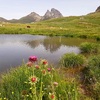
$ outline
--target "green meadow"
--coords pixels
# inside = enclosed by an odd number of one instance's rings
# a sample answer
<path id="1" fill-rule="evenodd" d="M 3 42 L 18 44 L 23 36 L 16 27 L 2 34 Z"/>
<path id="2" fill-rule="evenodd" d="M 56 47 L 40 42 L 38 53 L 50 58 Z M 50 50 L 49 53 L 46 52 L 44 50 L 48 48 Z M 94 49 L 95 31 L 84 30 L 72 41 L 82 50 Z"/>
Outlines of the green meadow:
<path id="1" fill-rule="evenodd" d="M 18 23 L 3 23 L 3 25 L 4 26 L 0 27 L 0 34 L 33 34 L 44 35 L 57 36 L 62 35 L 68 37 L 73 37 L 90 38 L 94 38 L 98 40 L 100 39 L 100 13 L 93 13 L 83 16 L 73 16 L 60 18 L 48 20 L 46 21 L 37 22 L 33 23 L 22 24 Z M 27 28 L 27 26 L 30 26 L 30 28 Z"/>
<path id="2" fill-rule="evenodd" d="M 99 42 L 95 43 L 91 43 L 85 42 L 80 45 L 79 48 L 81 51 L 81 53 L 76 55 L 77 54 L 71 53 L 63 55 L 59 62 L 59 67 L 57 68 L 48 63 L 49 62 L 45 59 L 39 59 L 35 57 L 37 56 L 33 56 L 29 59 L 28 63 L 24 63 L 20 66 L 19 67 L 10 69 L 10 71 L 1 75 L 0 84 L 0 100 L 100 100 L 100 50 L 100 46 Z M 66 17 L 44 21 L 32 23 L 23 24 L 17 23 L 1 23 L 2 25 L 0 28 L 0 34 L 27 34 L 38 35 L 59 36 L 71 37 L 76 38 L 76 37 L 85 38 L 92 38 L 97 40 L 98 42 L 100 39 L 100 13 L 93 13 L 83 16 L 74 16 Z M 31 26 L 28 29 L 27 26 Z"/>

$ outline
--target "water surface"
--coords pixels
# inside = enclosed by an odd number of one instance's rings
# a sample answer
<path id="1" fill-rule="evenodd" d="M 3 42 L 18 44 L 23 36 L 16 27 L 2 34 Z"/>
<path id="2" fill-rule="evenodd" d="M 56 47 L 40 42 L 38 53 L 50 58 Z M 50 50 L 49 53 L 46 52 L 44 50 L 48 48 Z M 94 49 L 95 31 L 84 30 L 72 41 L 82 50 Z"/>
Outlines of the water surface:
<path id="1" fill-rule="evenodd" d="M 39 58 L 47 59 L 50 63 L 55 64 L 57 65 L 62 55 L 66 53 L 69 53 L 73 52 L 77 54 L 81 52 L 80 51 L 78 47 L 82 42 L 86 42 L 87 41 L 91 42 L 95 42 L 95 40 L 87 39 L 72 38 L 60 37 L 62 36 L 58 37 L 41 36 L 35 35 L 0 35 L 0 72 L 4 72 L 5 71 L 11 67 L 15 67 L 21 65 L 22 61 L 25 60 L 23 61 L 27 62 L 30 55 L 35 55 Z"/>

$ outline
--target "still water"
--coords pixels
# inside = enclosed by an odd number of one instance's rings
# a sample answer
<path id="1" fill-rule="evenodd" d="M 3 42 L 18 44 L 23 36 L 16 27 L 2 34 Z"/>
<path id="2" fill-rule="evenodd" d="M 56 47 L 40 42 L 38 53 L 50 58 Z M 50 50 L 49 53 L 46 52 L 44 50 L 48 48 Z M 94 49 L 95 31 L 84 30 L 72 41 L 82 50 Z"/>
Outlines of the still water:
<path id="1" fill-rule="evenodd" d="M 28 35 L 24 34 L 26 35 L 0 35 L 0 72 L 3 72 L 7 70 L 11 67 L 15 67 L 21 65 L 22 61 L 25 60 L 23 61 L 27 62 L 30 55 L 34 55 L 38 57 L 39 58 L 47 59 L 49 62 L 50 63 L 55 64 L 57 65 L 62 55 L 66 53 L 70 53 L 73 52 L 77 54 L 81 52 L 80 51 L 78 47 L 82 42 L 87 42 L 85 41 L 94 42 L 96 41 L 94 40 L 81 39 L 73 38 L 59 37 L 40 36 L 36 35 Z"/>

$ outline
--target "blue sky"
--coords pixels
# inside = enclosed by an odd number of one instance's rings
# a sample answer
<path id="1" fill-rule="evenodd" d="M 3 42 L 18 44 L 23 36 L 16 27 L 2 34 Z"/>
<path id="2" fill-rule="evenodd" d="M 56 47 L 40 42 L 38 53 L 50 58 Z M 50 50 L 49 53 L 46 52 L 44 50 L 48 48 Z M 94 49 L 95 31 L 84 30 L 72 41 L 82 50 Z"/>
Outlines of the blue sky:
<path id="1" fill-rule="evenodd" d="M 35 12 L 42 16 L 44 15 L 47 10 L 51 10 L 51 8 L 53 8 L 57 9 L 65 16 L 70 16 L 74 15 L 77 16 L 81 15 L 85 15 L 89 13 L 94 12 L 96 10 L 99 5 L 100 7 L 100 0 L 0 0 L 0 17 L 3 17 L 7 19 L 11 19 L 15 18 L 18 19 L 31 13 L 31 12 Z"/>

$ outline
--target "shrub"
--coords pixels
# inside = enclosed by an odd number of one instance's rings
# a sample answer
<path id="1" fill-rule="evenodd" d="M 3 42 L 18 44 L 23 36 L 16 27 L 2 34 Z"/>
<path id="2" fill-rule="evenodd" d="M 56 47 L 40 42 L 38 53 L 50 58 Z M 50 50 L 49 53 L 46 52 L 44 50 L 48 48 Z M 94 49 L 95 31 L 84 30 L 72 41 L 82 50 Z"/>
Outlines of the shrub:
<path id="1" fill-rule="evenodd" d="M 81 85 L 82 83 L 85 87 L 84 86 L 86 93 L 87 91 L 88 95 L 92 96 L 90 97 L 94 99 L 92 100 L 100 100 L 100 55 L 93 55 L 95 56 L 90 56 L 88 59 L 88 63 L 86 67 L 84 67 L 81 71 L 80 80 L 81 78 Z"/>
<path id="2" fill-rule="evenodd" d="M 2 75 L 2 77 L 0 85 L 0 98 L 2 98 L 2 100 L 6 99 L 7 100 L 68 100 L 72 99 L 75 100 L 79 100 L 79 95 L 77 87 L 77 84 L 74 80 L 73 82 L 69 81 L 65 81 L 65 77 L 64 79 L 63 75 L 59 75 L 59 74 L 54 68 L 49 65 L 48 64 L 47 60 L 42 60 L 39 62 L 37 62 L 36 56 L 30 56 L 29 61 L 27 64 L 23 64 L 23 65 L 15 69 L 13 69 L 8 73 L 4 75 Z M 31 62 L 30 60 L 31 58 Z"/>
<path id="3" fill-rule="evenodd" d="M 80 38 L 82 38 L 86 39 L 87 37 L 87 35 L 83 34 L 84 35 L 79 35 Z"/>
<path id="4" fill-rule="evenodd" d="M 100 55 L 96 55 L 89 58 L 89 64 L 87 64 L 91 67 L 100 68 Z"/>
<path id="5" fill-rule="evenodd" d="M 100 55 L 97 55 L 93 56 L 88 59 L 88 66 L 91 70 L 96 79 L 100 82 Z"/>
<path id="6" fill-rule="evenodd" d="M 96 81 L 95 85 L 93 89 L 93 94 L 94 92 L 93 96 L 95 99 L 96 100 L 100 100 L 100 94 L 99 96 L 100 92 L 100 55 L 97 55 L 89 57 L 88 62 L 88 68 L 90 68 L 90 72 L 91 71 L 93 76 Z"/>
<path id="7" fill-rule="evenodd" d="M 96 40 L 99 41 L 100 41 L 100 36 L 96 37 Z"/>
<path id="8" fill-rule="evenodd" d="M 74 67 L 83 66 L 85 63 L 85 57 L 84 56 L 79 54 L 79 55 L 72 53 L 68 53 L 70 54 L 64 54 L 61 59 L 61 64 L 65 67 Z"/>
<path id="9" fill-rule="evenodd" d="M 63 35 L 66 37 L 74 37 L 74 34 L 72 33 L 68 33 Z"/>
<path id="10" fill-rule="evenodd" d="M 85 42 L 80 45 L 80 50 L 81 48 L 82 53 L 98 53 L 99 49 L 99 45 L 95 43 L 91 43 Z"/>

